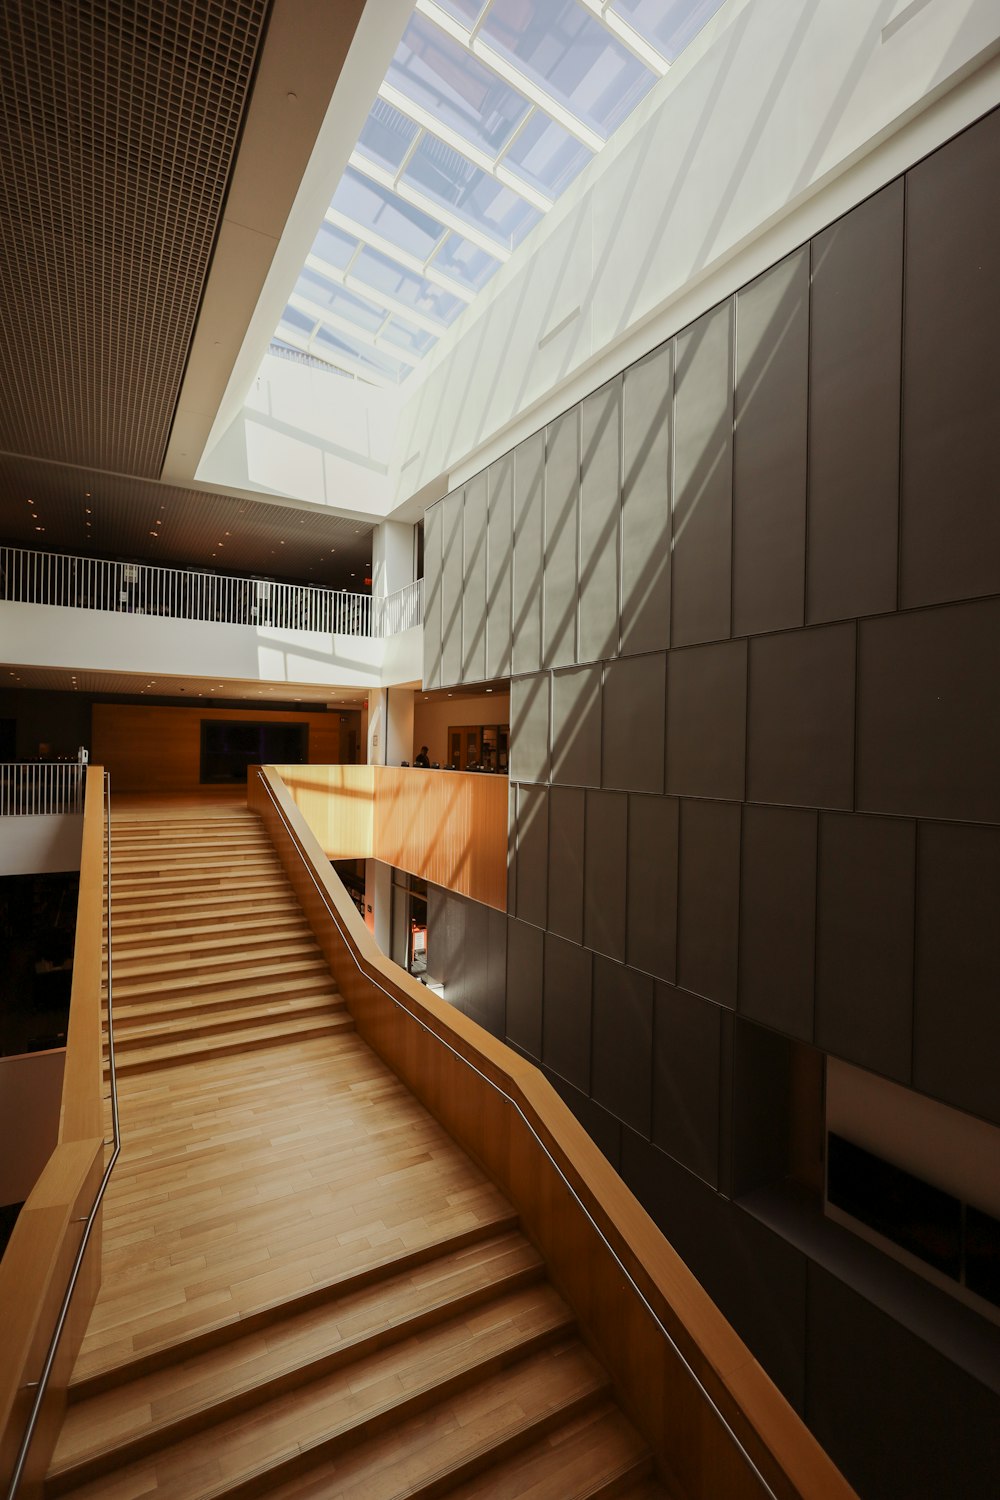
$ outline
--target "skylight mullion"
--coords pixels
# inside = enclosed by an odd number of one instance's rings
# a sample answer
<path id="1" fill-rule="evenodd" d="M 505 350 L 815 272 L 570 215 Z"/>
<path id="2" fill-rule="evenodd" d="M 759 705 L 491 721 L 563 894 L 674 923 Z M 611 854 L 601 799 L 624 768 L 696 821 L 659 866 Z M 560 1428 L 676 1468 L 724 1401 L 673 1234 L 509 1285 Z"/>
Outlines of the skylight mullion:
<path id="1" fill-rule="evenodd" d="M 351 360 L 347 353 L 335 356 L 323 349 L 314 348 L 312 335 L 308 339 L 293 329 L 280 331 L 280 340 L 301 352 L 348 375 L 355 380 L 365 381 L 383 389 L 393 388 L 394 383 L 378 373 Z"/>
<path id="2" fill-rule="evenodd" d="M 625 47 L 646 67 L 661 77 L 666 75 L 671 63 L 621 16 L 612 9 L 612 0 L 577 0 L 596 19 L 606 31 Z"/>
<path id="3" fill-rule="evenodd" d="M 446 228 L 472 243 L 502 263 L 509 259 L 511 252 L 510 248 L 453 212 L 445 206 L 428 197 L 408 183 L 393 181 L 392 175 L 356 151 L 349 157 L 349 165 L 355 170 L 397 196 L 427 216 L 436 220 Z"/>
<path id="4" fill-rule="evenodd" d="M 364 241 L 371 247 L 403 267 L 420 275 L 442 290 L 448 292 L 468 304 L 475 300 L 475 292 L 461 283 L 432 267 L 432 261 L 448 236 L 444 236 L 425 259 L 416 256 L 332 207 L 325 213 L 325 221 L 338 228 Z"/>
<path id="5" fill-rule="evenodd" d="M 416 9 L 461 45 L 488 68 L 595 153 L 606 143 L 603 138 L 541 88 L 529 77 L 506 58 L 496 51 L 477 34 L 475 36 L 432 0 L 416 0 Z"/>
<path id="6" fill-rule="evenodd" d="M 362 297 L 390 313 L 437 338 L 446 332 L 448 325 L 424 314 L 404 303 L 398 301 L 347 270 L 342 271 L 313 254 L 306 257 L 305 265 L 357 295 Z M 359 245 L 359 253 L 365 246 Z"/>
<path id="7" fill-rule="evenodd" d="M 425 134 L 425 129 L 421 121 L 412 121 L 420 126 L 409 145 L 403 158 L 396 170 L 393 185 L 394 191 L 399 181 L 407 169 Z M 383 98 L 381 86 L 379 92 Z"/>
<path id="8" fill-rule="evenodd" d="M 318 317 L 320 323 L 334 332 L 351 338 L 412 367 L 420 365 L 420 356 L 392 345 L 388 346 L 378 341 L 378 334 L 364 329 L 335 313 L 310 302 L 296 292 L 289 297 L 289 304 L 309 316 Z"/>
<path id="9" fill-rule="evenodd" d="M 495 158 L 471 144 L 459 133 L 435 118 L 431 113 L 413 101 L 403 92 L 386 81 L 379 87 L 379 96 L 420 128 L 420 132 L 412 144 L 396 175 L 397 184 L 406 169 L 423 135 L 430 134 L 489 176 L 502 183 L 545 214 L 554 206 L 554 200 L 514 176 L 503 175 L 502 159 L 511 144 L 519 135 L 525 121 L 534 115 L 536 108 L 532 105 L 515 128 L 500 154 Z"/>

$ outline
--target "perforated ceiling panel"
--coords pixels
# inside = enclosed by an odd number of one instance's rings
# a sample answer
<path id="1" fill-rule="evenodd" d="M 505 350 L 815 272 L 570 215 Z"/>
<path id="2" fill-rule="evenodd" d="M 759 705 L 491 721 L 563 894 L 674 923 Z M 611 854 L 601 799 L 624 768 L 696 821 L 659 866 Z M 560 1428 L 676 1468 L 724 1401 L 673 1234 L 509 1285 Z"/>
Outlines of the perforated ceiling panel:
<path id="1" fill-rule="evenodd" d="M 21 460 L 0 454 L 0 542 L 85 555 L 183 565 L 360 589 L 372 561 L 372 526 L 320 512 L 41 462 Z"/>
<path id="2" fill-rule="evenodd" d="M 152 476 L 160 469 L 218 224 L 270 0 L 3 0 L 0 10 L 0 382 L 0 449 Z"/>

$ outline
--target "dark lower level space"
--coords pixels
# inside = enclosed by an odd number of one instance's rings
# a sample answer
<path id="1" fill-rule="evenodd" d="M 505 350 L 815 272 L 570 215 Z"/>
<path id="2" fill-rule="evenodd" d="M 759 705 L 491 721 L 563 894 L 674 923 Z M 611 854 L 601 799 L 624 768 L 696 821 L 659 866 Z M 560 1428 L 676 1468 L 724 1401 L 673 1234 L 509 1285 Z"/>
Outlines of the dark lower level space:
<path id="1" fill-rule="evenodd" d="M 72 976 L 73 953 L 79 884 L 79 872 L 0 877 L 0 1056 L 65 1047 Z"/>

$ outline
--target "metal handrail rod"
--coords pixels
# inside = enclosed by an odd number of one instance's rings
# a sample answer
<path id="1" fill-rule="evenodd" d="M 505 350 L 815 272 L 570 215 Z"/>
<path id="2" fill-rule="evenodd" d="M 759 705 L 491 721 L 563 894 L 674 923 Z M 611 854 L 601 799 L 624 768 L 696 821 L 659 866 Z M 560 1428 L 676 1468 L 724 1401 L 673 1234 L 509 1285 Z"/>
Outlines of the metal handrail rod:
<path id="1" fill-rule="evenodd" d="M 430 1036 L 436 1040 L 505 1100 L 514 1109 L 601 1240 L 635 1293 L 735 1444 L 738 1451 L 772 1500 L 778 1500 L 777 1495 L 666 1326 L 607 1237 L 518 1101 L 390 992 L 362 966 L 339 916 L 309 862 L 303 858 L 302 862 L 319 896 L 332 919 L 358 972 Z M 295 832 L 262 772 L 259 768 L 256 773 L 285 828 L 294 841 Z"/>
<path id="2" fill-rule="evenodd" d="M 111 819 L 110 796 L 110 773 L 104 772 L 106 863 L 108 1045 L 114 1150 L 106 1166 L 91 1208 L 86 1218 L 82 1236 L 39 1379 L 35 1386 L 34 1400 L 6 1493 L 6 1500 L 14 1500 L 18 1491 L 65 1325 L 83 1262 L 110 1177 L 120 1153 L 121 1144 L 114 1049 L 114 1031 L 112 997 Z"/>

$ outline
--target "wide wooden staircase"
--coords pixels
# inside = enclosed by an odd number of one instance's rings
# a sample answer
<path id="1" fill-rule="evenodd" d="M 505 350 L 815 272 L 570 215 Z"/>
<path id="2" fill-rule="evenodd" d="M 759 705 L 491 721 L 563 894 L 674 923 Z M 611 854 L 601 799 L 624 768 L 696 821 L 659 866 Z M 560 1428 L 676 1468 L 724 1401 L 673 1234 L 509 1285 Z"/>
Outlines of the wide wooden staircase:
<path id="1" fill-rule="evenodd" d="M 114 994 L 124 1147 L 105 1205 L 102 1289 L 72 1378 L 69 1405 L 44 1492 L 98 1500 L 203 1500 L 252 1495 L 379 1500 L 407 1496 L 655 1499 L 669 1493 L 655 1476 L 650 1450 L 618 1407 L 608 1376 L 586 1345 L 509 1204 L 357 1035 L 271 845 L 254 815 L 236 811 L 216 817 L 121 818 L 114 828 Z"/>

